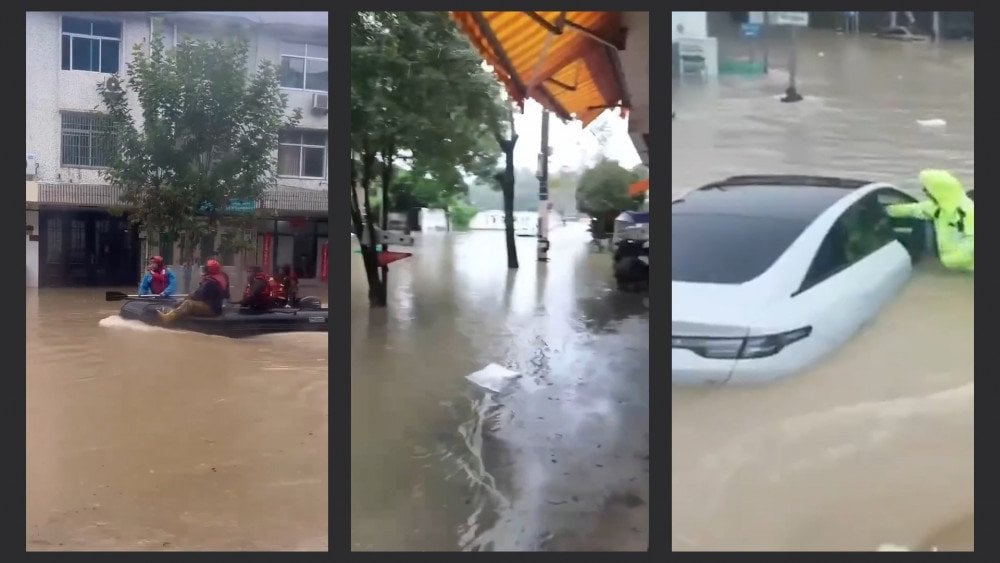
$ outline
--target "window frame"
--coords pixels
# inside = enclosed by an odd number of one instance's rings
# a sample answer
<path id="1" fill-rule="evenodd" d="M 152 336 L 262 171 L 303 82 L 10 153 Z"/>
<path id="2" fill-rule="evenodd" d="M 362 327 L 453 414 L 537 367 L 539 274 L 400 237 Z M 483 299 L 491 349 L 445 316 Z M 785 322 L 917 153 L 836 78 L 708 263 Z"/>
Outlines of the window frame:
<path id="1" fill-rule="evenodd" d="M 299 135 L 299 143 L 283 142 L 279 140 L 279 154 L 282 146 L 289 146 L 299 148 L 299 154 L 298 175 L 281 174 L 279 170 L 278 176 L 282 178 L 312 180 L 326 180 L 328 176 L 329 144 L 329 138 L 327 130 L 296 128 L 298 129 L 285 130 Z M 323 148 L 323 175 L 315 177 L 302 175 L 304 171 L 304 162 L 305 148 L 310 148 L 314 149 Z M 325 141 L 324 145 L 314 145 L 304 143 L 303 135 L 310 132 L 325 132 Z M 278 162 L 278 166 L 281 166 L 281 160 L 279 155 Z"/>
<path id="2" fill-rule="evenodd" d="M 124 22 L 111 19 L 106 20 L 97 18 L 70 16 L 63 14 L 60 18 L 60 35 L 59 68 L 64 71 L 92 72 L 103 74 L 118 74 L 121 70 L 124 35 Z M 73 69 L 73 39 L 82 39 L 95 40 L 99 42 L 97 70 Z M 118 42 L 118 68 L 113 72 L 102 71 L 103 45 L 103 40 L 114 41 Z M 64 22 L 66 17 L 89 21 L 91 25 L 91 34 L 86 34 L 65 31 Z M 118 25 L 121 33 L 121 37 L 113 37 L 93 34 L 93 22 L 112 23 Z M 62 69 L 62 41 L 63 37 L 69 37 L 69 69 Z"/>
<path id="3" fill-rule="evenodd" d="M 878 195 L 892 190 L 881 188 L 867 194 L 852 204 L 839 215 L 831 227 L 824 236 L 810 262 L 799 288 L 790 297 L 795 297 L 806 292 L 845 271 L 856 264 L 894 242 L 899 242 L 896 238 L 892 237 L 882 245 L 869 251 L 863 256 L 859 257 L 852 261 L 848 261 L 818 278 L 810 279 L 810 275 L 816 265 L 817 260 L 824 245 L 831 236 L 837 226 L 842 224 L 843 220 L 851 213 L 860 212 L 866 201 L 873 200 L 880 205 Z M 850 239 L 845 235 L 845 242 Z M 846 225 L 841 227 L 846 229 Z"/>
<path id="4" fill-rule="evenodd" d="M 329 51 L 329 45 L 320 45 L 316 43 L 304 43 L 296 41 L 281 41 L 279 48 L 279 69 L 285 58 L 290 58 L 301 59 L 303 62 L 303 74 L 302 87 L 285 86 L 280 84 L 281 79 L 279 78 L 280 89 L 316 93 L 329 94 L 329 79 L 326 91 L 306 88 L 306 84 L 308 75 L 308 61 L 312 60 L 326 62 L 329 76 L 329 57 L 317 57 L 309 56 L 308 48 L 311 46 L 318 47 L 325 47 Z M 296 45 L 300 45 L 304 47 L 304 55 L 283 53 L 285 44 Z"/>
<path id="5" fill-rule="evenodd" d="M 109 126 L 106 133 L 113 136 L 114 134 L 114 126 L 111 122 L 111 116 L 102 113 L 73 111 L 66 110 L 60 112 L 60 168 L 66 168 L 100 170 L 109 168 L 110 164 L 97 165 L 95 164 L 70 164 L 65 162 L 65 137 L 67 129 L 65 128 L 64 119 L 67 116 L 72 116 L 85 117 L 97 119 L 107 119 Z M 97 132 L 93 128 L 89 131 L 70 129 L 75 134 L 81 134 L 85 132 L 89 133 L 90 142 L 89 147 L 90 156 L 89 154 L 88 162 L 93 162 L 93 154 L 94 142 Z"/>

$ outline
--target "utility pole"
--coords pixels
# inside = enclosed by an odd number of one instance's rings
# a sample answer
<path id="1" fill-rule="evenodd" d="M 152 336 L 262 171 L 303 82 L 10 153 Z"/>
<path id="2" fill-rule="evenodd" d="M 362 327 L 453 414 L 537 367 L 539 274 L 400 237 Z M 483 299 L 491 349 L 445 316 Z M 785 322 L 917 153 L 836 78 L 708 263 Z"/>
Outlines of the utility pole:
<path id="1" fill-rule="evenodd" d="M 798 93 L 796 81 L 798 51 L 797 42 L 797 37 L 798 31 L 796 26 L 791 26 L 791 51 L 789 67 L 789 83 L 785 97 L 781 98 L 781 102 L 798 102 L 804 98 Z"/>
<path id="2" fill-rule="evenodd" d="M 541 149 L 539 155 L 537 176 L 539 181 L 539 201 L 538 224 L 537 257 L 539 262 L 548 262 L 549 241 L 547 237 L 548 233 L 548 207 L 549 203 L 548 190 L 548 164 L 549 148 L 548 144 L 549 132 L 549 110 L 543 110 L 542 119 L 541 142 Z"/>

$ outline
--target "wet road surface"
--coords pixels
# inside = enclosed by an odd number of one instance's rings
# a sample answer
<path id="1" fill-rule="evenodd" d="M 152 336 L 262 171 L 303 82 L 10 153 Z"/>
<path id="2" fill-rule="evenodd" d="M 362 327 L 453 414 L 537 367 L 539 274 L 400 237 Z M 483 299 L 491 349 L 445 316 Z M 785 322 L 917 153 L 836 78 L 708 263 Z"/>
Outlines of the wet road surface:
<path id="1" fill-rule="evenodd" d="M 266 336 L 240 340 L 168 331 L 114 318 L 120 304 L 103 302 L 104 289 L 27 290 L 27 349 L 27 550 L 327 550 L 328 480 L 327 337 L 325 333 Z"/>
<path id="2" fill-rule="evenodd" d="M 774 550 L 873 550 L 885 542 L 917 549 L 970 550 L 973 545 L 973 276 L 946 272 L 933 262 L 923 262 L 892 304 L 848 345 L 808 372 L 766 388 L 672 389 L 672 545 L 675 550 L 749 549 Z M 832 32 L 809 30 L 800 35 L 799 88 L 806 100 L 795 105 L 777 102 L 788 81 L 782 68 L 788 53 L 772 49 L 772 63 L 778 66 L 768 78 L 722 77 L 717 84 L 673 83 L 673 105 L 678 117 L 672 123 L 672 190 L 674 198 L 691 188 L 735 174 L 768 173 L 831 174 L 897 182 L 901 187 L 919 192 L 915 179 L 920 168 L 937 167 L 952 170 L 969 188 L 973 188 L 973 44 L 913 44 L 838 36 Z M 944 119 L 947 127 L 924 129 L 917 119 Z"/>
<path id="3" fill-rule="evenodd" d="M 584 226 L 571 225 L 552 232 L 549 264 L 537 265 L 534 238 L 517 238 L 521 270 L 508 273 L 502 232 L 436 233 L 419 234 L 413 257 L 393 264 L 390 274 L 389 310 L 369 310 L 361 256 L 354 255 L 352 274 L 351 442 L 353 550 L 645 550 L 648 534 L 648 300 L 645 294 L 625 294 L 613 289 L 610 254 L 590 251 Z M 495 363 L 521 374 L 494 393 L 470 382 L 465 376 Z"/>

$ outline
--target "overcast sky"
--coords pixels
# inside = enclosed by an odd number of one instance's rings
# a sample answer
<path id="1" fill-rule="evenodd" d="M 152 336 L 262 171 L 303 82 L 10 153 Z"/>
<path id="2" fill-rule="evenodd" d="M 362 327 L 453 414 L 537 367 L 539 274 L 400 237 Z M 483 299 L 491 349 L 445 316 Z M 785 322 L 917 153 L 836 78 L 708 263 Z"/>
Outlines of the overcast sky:
<path id="1" fill-rule="evenodd" d="M 618 161 L 624 168 L 632 168 L 642 162 L 628 134 L 628 121 L 616 110 L 607 110 L 590 124 L 588 130 L 582 129 L 580 120 L 564 124 L 554 116 L 550 116 L 549 135 L 549 145 L 553 148 L 549 164 L 550 173 L 557 172 L 563 165 L 573 169 L 582 169 L 590 166 L 600 154 Z M 536 169 L 541 146 L 541 125 L 542 107 L 532 100 L 527 100 L 523 114 L 515 114 L 515 126 L 519 137 L 515 150 L 515 166 Z M 600 126 L 601 122 L 606 122 L 611 133 L 603 146 L 589 130 Z"/>
<path id="2" fill-rule="evenodd" d="M 211 14 L 236 15 L 249 18 L 262 23 L 286 23 L 310 25 L 317 25 L 328 26 L 328 12 L 247 12 L 233 11 L 231 12 L 195 12 L 198 13 Z"/>

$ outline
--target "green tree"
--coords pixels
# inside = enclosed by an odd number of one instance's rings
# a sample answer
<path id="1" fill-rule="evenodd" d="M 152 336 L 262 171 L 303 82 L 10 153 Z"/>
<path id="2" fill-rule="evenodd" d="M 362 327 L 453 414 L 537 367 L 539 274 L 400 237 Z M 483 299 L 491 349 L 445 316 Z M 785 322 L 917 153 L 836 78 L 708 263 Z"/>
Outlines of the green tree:
<path id="1" fill-rule="evenodd" d="M 385 226 L 390 205 L 383 205 L 380 218 L 372 212 L 370 191 L 377 174 L 384 200 L 392 201 L 396 160 L 407 159 L 412 170 L 411 183 L 414 196 L 426 180 L 433 180 L 440 191 L 437 202 L 448 201 L 466 188 L 462 176 L 467 172 L 485 178 L 494 168 L 499 151 L 495 139 L 502 135 L 504 111 L 499 85 L 482 66 L 481 59 L 443 12 L 357 12 L 351 16 L 351 108 L 352 182 L 360 181 L 361 190 L 350 189 L 352 218 L 358 241 L 370 241 L 361 247 L 369 288 L 370 303 L 375 307 L 386 306 L 388 267 L 378 267 L 375 246 L 375 223 Z"/>
<path id="2" fill-rule="evenodd" d="M 468 230 L 471 220 L 476 214 L 479 211 L 462 199 L 458 199 L 449 206 L 448 210 L 451 226 L 456 230 L 463 231 Z"/>
<path id="3" fill-rule="evenodd" d="M 243 224 L 248 220 L 225 216 L 222 212 L 232 200 L 259 200 L 267 188 L 275 183 L 279 130 L 296 125 L 301 115 L 286 116 L 287 97 L 280 91 L 276 66 L 263 61 L 252 75 L 247 71 L 247 41 L 212 42 L 185 40 L 173 50 L 165 50 L 161 34 L 153 36 L 148 56 L 145 45 L 134 45 L 132 62 L 127 65 L 127 85 L 116 75 L 97 86 L 103 103 L 115 126 L 116 158 L 102 174 L 112 184 L 123 186 L 122 204 L 130 208 L 130 219 L 143 224 L 154 242 L 161 233 L 180 242 L 183 260 L 191 259 L 196 245 L 226 224 Z M 134 117 L 127 100 L 126 88 L 137 95 L 142 114 Z M 243 245 L 241 237 L 224 237 L 233 251 Z"/>
<path id="4" fill-rule="evenodd" d="M 616 215 L 625 210 L 637 210 L 641 204 L 643 197 L 639 196 L 632 198 L 628 196 L 629 185 L 641 178 L 636 172 L 623 168 L 615 160 L 603 159 L 582 174 L 576 194 L 576 205 L 578 210 L 596 219 L 594 236 L 604 235 Z"/>

